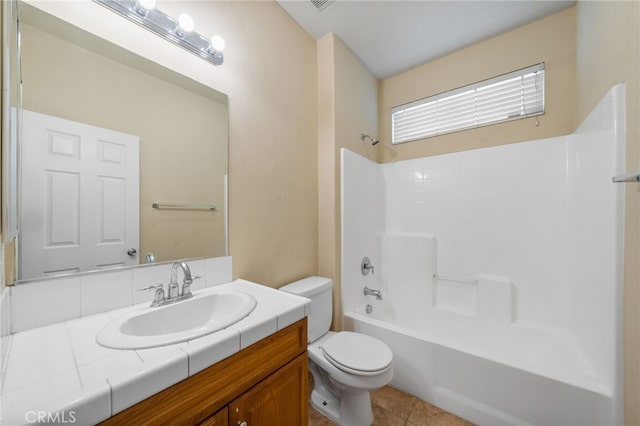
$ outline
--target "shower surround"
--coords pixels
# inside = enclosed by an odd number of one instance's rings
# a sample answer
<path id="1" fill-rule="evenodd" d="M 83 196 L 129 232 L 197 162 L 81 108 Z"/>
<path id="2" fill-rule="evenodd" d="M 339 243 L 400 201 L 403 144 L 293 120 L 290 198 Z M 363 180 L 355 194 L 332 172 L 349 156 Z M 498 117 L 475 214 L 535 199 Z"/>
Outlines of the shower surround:
<path id="1" fill-rule="evenodd" d="M 393 347 L 396 372 L 393 385 L 479 424 L 594 424 L 605 425 L 622 424 L 621 304 L 623 224 L 623 185 L 612 183 L 611 177 L 624 171 L 624 84 L 614 87 L 572 135 L 384 164 L 377 164 L 347 150 L 342 151 L 342 294 L 346 328 L 374 335 Z M 370 258 L 376 273 L 363 276 L 359 267 L 365 255 Z M 362 294 L 364 286 L 382 291 L 383 301 Z M 366 305 L 374 308 L 367 314 Z"/>

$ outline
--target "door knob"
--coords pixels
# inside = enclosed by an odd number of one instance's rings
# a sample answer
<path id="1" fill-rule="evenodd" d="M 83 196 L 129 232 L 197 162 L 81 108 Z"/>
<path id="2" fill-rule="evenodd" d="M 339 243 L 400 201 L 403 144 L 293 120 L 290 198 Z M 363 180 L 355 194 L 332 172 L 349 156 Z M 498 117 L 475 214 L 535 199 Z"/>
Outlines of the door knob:
<path id="1" fill-rule="evenodd" d="M 247 422 L 245 421 L 238 421 L 237 424 L 237 426 L 247 426 Z"/>
<path id="2" fill-rule="evenodd" d="M 127 252 L 128 256 L 133 257 L 135 257 L 137 254 L 137 250 L 135 248 L 131 248 L 127 250 Z"/>

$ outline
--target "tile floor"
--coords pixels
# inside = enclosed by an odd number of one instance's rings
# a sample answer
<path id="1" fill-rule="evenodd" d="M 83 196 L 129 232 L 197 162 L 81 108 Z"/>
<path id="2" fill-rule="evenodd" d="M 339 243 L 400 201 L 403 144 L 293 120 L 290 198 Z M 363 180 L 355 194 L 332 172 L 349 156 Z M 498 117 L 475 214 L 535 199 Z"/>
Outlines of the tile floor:
<path id="1" fill-rule="evenodd" d="M 372 426 L 473 426 L 472 423 L 445 411 L 406 393 L 390 386 L 385 386 L 371 394 L 374 421 Z M 338 424 L 325 417 L 310 406 L 309 413 L 309 426 L 335 426 Z"/>

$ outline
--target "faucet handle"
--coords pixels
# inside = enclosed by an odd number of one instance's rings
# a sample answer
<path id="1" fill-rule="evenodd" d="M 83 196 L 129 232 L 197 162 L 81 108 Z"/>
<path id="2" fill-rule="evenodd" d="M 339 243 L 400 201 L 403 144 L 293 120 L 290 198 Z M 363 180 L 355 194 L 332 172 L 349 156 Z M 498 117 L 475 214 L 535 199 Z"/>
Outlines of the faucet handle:
<path id="1" fill-rule="evenodd" d="M 163 285 L 161 283 L 157 285 L 149 285 L 145 287 L 138 289 L 139 292 L 146 291 L 154 289 L 158 289 L 158 288 L 162 289 Z"/>
<path id="2" fill-rule="evenodd" d="M 168 295 L 168 299 L 174 299 L 178 297 L 179 297 L 179 284 L 176 282 L 170 282 L 168 286 L 168 292 L 167 290 Z"/>
<path id="3" fill-rule="evenodd" d="M 137 291 L 146 291 L 150 290 L 155 289 L 154 299 L 153 303 L 159 303 L 165 300 L 163 284 L 161 283 L 160 283 L 156 285 L 150 285 L 142 288 Z"/>
<path id="4" fill-rule="evenodd" d="M 188 282 L 184 282 L 186 283 L 183 283 L 181 294 L 182 297 L 190 297 L 192 294 L 190 288 L 191 284 Z"/>
<path id="5" fill-rule="evenodd" d="M 182 286 L 181 296 L 184 297 L 191 297 L 192 293 L 190 288 L 193 281 L 194 280 L 199 279 L 202 277 L 200 276 L 194 276 L 189 279 L 190 280 L 185 279 Z"/>
<path id="6" fill-rule="evenodd" d="M 374 267 L 371 263 L 369 257 L 364 257 L 361 263 L 361 272 L 363 276 L 369 275 L 368 274 L 370 270 L 373 276 L 374 273 Z"/>
<path id="7" fill-rule="evenodd" d="M 202 278 L 201 276 L 188 276 L 190 277 L 185 277 L 183 281 L 183 285 L 186 284 L 192 284 L 194 280 L 196 280 Z"/>

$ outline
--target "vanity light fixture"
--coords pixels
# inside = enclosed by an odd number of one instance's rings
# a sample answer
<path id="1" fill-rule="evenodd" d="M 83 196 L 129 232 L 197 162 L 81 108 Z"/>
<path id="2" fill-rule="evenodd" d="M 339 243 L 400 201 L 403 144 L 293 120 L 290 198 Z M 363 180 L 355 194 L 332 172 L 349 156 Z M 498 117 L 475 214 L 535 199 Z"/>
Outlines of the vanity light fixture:
<path id="1" fill-rule="evenodd" d="M 224 50 L 225 46 L 225 41 L 222 37 L 218 35 L 214 35 L 211 39 L 209 48 L 211 52 L 221 52 Z"/>
<path id="2" fill-rule="evenodd" d="M 156 4 L 156 0 L 139 0 L 135 2 L 135 6 L 134 7 L 136 12 L 142 16 L 146 16 L 150 10 L 154 9 Z"/>
<path id="3" fill-rule="evenodd" d="M 225 46 L 224 39 L 218 35 L 206 37 L 194 31 L 195 26 L 193 18 L 185 13 L 179 15 L 178 20 L 155 8 L 157 0 L 93 0 L 97 3 L 149 30 L 169 41 L 187 50 L 214 65 L 222 65 L 224 58 L 222 52 Z"/>
<path id="4" fill-rule="evenodd" d="M 181 13 L 178 18 L 178 24 L 175 30 L 177 36 L 183 38 L 185 34 L 193 31 L 195 24 L 193 18 L 189 15 L 185 13 Z"/>

